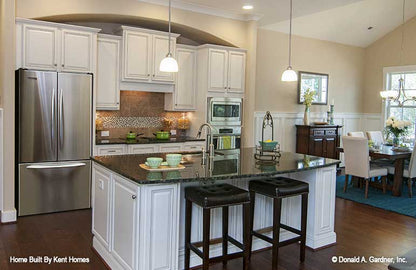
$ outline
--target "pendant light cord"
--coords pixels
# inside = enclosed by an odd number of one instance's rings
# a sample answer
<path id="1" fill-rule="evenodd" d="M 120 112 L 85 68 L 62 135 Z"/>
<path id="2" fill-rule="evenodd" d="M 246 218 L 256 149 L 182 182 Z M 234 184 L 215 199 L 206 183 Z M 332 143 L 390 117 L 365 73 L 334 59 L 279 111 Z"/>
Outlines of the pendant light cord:
<path id="1" fill-rule="evenodd" d="M 401 39 L 401 43 L 400 60 L 400 65 L 403 65 L 403 56 L 404 42 L 405 18 L 405 4 L 406 0 L 403 0 L 403 5 L 402 16 Z"/>
<path id="2" fill-rule="evenodd" d="M 168 55 L 171 56 L 171 0 L 169 0 L 169 21 L 168 23 L 169 27 L 168 25 L 169 29 L 169 33 L 168 37 L 169 37 L 168 43 L 169 49 Z"/>
<path id="3" fill-rule="evenodd" d="M 291 69 L 291 47 L 292 41 L 291 43 L 292 39 L 292 0 L 290 0 L 290 23 L 289 40 L 289 66 Z"/>

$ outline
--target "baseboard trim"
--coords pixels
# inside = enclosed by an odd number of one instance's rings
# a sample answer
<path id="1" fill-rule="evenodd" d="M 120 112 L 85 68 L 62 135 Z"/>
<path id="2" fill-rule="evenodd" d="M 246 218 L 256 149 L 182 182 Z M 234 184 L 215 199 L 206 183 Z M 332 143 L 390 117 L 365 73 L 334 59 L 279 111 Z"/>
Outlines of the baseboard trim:
<path id="1" fill-rule="evenodd" d="M 17 213 L 16 209 L 12 209 L 14 210 L 1 211 L 1 223 L 5 224 L 9 223 L 13 223 L 17 222 Z"/>

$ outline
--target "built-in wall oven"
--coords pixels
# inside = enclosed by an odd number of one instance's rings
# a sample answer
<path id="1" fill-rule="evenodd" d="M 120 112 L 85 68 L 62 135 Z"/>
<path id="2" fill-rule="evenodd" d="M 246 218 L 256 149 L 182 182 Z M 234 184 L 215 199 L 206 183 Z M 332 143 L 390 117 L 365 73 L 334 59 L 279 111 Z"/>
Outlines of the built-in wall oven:
<path id="1" fill-rule="evenodd" d="M 242 120 L 242 98 L 223 98 L 213 97 L 208 100 L 208 121 L 211 125 L 216 126 L 241 126 Z"/>

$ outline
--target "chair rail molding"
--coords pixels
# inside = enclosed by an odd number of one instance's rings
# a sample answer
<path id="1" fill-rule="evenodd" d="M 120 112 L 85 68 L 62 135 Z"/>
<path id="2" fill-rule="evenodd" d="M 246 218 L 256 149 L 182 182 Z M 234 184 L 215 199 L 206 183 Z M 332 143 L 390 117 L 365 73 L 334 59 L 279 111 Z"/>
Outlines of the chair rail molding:
<path id="1" fill-rule="evenodd" d="M 295 125 L 299 125 L 303 124 L 303 112 L 301 113 L 281 112 L 273 111 L 271 112 L 274 123 L 274 139 L 280 143 L 281 149 L 283 151 L 296 152 L 296 129 Z M 342 126 L 340 134 L 345 135 L 351 131 L 359 131 L 382 130 L 383 124 L 383 120 L 380 113 L 373 114 L 361 113 L 334 113 L 334 124 Z M 263 118 L 266 112 L 264 111 L 256 111 L 254 114 L 254 145 L 257 145 L 261 138 Z M 314 112 L 310 114 L 310 122 L 321 121 L 326 118 L 326 112 Z M 265 134 L 265 139 L 271 139 L 271 129 L 266 127 Z"/>

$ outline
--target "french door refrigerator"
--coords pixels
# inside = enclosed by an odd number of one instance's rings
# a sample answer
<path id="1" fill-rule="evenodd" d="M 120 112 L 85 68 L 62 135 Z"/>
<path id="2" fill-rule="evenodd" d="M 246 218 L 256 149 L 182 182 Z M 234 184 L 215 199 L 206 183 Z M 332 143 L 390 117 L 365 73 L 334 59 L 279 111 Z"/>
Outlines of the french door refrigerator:
<path id="1" fill-rule="evenodd" d="M 19 216 L 79 209 L 90 207 L 91 164 L 89 159 L 91 151 L 92 84 L 92 75 L 88 74 L 64 73 L 19 69 L 17 73 L 16 109 L 17 163 L 17 207 Z"/>

